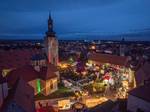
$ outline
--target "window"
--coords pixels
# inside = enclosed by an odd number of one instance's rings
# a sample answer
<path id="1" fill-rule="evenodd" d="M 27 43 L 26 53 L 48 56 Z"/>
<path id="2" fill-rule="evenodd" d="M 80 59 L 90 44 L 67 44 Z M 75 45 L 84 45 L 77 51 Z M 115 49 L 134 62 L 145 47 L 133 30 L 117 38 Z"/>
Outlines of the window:
<path id="1" fill-rule="evenodd" d="M 50 84 L 50 89 L 53 89 L 53 83 L 51 79 Z"/>

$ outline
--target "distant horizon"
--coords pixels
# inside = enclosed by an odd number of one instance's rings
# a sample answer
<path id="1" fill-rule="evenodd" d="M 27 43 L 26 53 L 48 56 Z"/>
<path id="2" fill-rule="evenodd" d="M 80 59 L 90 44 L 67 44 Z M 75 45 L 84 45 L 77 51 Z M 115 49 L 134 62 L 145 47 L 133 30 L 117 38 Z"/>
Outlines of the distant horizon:
<path id="1" fill-rule="evenodd" d="M 145 32 L 126 33 L 122 34 L 120 34 L 104 35 L 87 35 L 73 34 L 69 35 L 65 34 L 64 33 L 62 37 L 62 34 L 57 34 L 56 32 L 56 37 L 60 40 L 114 40 L 118 41 L 122 39 L 123 38 L 125 38 L 125 40 L 130 41 L 150 41 L 150 32 L 149 30 Z M 0 33 L 0 40 L 43 40 L 45 35 L 46 34 L 9 34 L 1 35 Z"/>
<path id="2" fill-rule="evenodd" d="M 90 41 L 94 41 L 92 40 L 97 41 L 122 41 L 122 38 L 116 39 L 99 39 L 95 38 L 91 39 L 92 38 L 87 39 L 79 38 L 67 38 L 69 39 L 65 38 L 58 38 L 58 40 L 62 41 L 60 40 L 64 41 L 62 40 L 67 41 L 67 40 L 70 41 L 76 40 L 74 41 L 78 40 L 76 41 L 81 40 L 82 41 L 83 40 Z M 44 41 L 44 38 L 36 38 L 38 39 L 30 38 L 21 38 L 23 39 L 15 38 L 0 38 L 0 41 Z M 125 37 L 125 41 L 130 42 L 150 42 L 150 40 L 139 40 L 133 39 L 135 40 L 127 39 Z"/>

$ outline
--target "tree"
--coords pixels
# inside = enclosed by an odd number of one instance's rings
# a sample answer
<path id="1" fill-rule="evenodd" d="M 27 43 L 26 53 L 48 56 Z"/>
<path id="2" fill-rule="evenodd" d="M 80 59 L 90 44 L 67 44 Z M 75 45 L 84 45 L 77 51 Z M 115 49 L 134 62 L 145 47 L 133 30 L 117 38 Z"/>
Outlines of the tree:
<path id="1" fill-rule="evenodd" d="M 98 78 L 93 84 L 93 91 L 97 93 L 101 93 L 105 91 L 105 86 Z"/>

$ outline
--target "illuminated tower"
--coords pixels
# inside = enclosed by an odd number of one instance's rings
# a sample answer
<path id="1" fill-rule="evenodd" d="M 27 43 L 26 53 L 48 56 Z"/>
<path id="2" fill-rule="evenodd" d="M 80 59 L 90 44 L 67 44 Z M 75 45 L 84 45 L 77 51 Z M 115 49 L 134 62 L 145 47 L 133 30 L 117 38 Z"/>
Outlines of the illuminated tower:
<path id="1" fill-rule="evenodd" d="M 56 67 L 58 63 L 58 41 L 55 35 L 55 32 L 53 30 L 53 21 L 50 14 L 49 13 L 48 26 L 48 31 L 46 32 L 45 43 L 46 54 L 48 59 L 48 63 L 54 64 Z"/>

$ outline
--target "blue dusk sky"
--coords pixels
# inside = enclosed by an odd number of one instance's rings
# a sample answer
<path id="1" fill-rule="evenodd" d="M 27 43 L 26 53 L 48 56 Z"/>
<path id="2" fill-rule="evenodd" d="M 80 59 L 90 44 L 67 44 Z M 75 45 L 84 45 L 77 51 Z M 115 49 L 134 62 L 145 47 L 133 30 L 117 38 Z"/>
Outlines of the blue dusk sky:
<path id="1" fill-rule="evenodd" d="M 99 39 L 120 39 L 121 35 L 130 40 L 150 40 L 150 0 L 0 0 L 0 39 L 42 39 L 47 31 L 47 21 L 50 10 L 54 23 L 54 29 L 59 39 L 94 39 L 92 38 Z"/>

